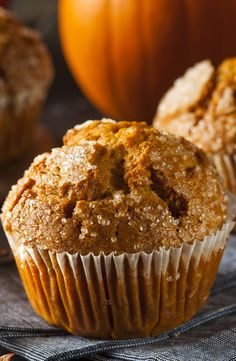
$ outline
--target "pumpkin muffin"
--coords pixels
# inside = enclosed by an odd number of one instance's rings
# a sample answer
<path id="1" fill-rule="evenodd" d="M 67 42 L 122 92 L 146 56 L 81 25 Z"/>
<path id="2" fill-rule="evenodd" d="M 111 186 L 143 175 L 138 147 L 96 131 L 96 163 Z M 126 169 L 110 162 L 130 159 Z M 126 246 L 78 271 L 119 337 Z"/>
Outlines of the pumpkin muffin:
<path id="1" fill-rule="evenodd" d="M 209 60 L 204 61 L 187 70 L 183 77 L 176 80 L 173 86 L 166 94 L 158 106 L 157 113 L 153 125 L 158 129 L 167 131 L 174 134 L 182 136 L 194 143 L 211 156 L 219 173 L 223 179 L 226 187 L 234 194 L 236 194 L 236 101 L 235 97 L 236 87 L 236 58 L 231 58 L 225 60 L 218 68 L 214 68 Z"/>
<path id="2" fill-rule="evenodd" d="M 32 141 L 36 123 L 51 80 L 52 80 L 53 72 L 51 61 L 48 53 L 38 33 L 29 29 L 19 22 L 17 18 L 12 13 L 0 8 L 0 95 L 1 99 L 0 104 L 0 164 L 18 157 L 23 154 Z"/>
<path id="3" fill-rule="evenodd" d="M 50 323 L 63 327 L 77 335 L 105 338 L 123 338 L 156 335 L 193 317 L 206 301 L 218 267 L 232 223 L 227 221 L 227 199 L 214 167 L 203 152 L 185 139 L 162 133 L 144 123 L 116 122 L 108 120 L 86 122 L 67 132 L 64 138 L 64 146 L 37 157 L 17 185 L 13 187 L 4 204 L 2 216 L 3 226 L 13 251 L 28 297 L 37 313 Z"/>

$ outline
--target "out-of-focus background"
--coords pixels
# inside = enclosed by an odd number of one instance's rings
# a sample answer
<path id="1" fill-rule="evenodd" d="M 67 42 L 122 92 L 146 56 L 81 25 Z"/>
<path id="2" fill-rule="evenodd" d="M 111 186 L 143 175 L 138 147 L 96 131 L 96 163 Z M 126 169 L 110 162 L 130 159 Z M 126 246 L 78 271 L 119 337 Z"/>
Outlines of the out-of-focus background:
<path id="1" fill-rule="evenodd" d="M 62 136 L 65 134 L 66 130 L 78 123 L 80 123 L 87 119 L 94 119 L 97 117 L 101 118 L 101 113 L 85 98 L 75 82 L 69 70 L 62 52 L 59 36 L 57 10 L 58 0 L 32 0 L 8 0 L 6 3 L 7 8 L 14 12 L 24 24 L 39 31 L 43 39 L 46 43 L 48 47 L 53 60 L 53 64 L 55 68 L 55 75 L 53 83 L 50 89 L 46 103 L 41 116 L 41 121 L 50 131 L 54 138 L 55 145 L 60 145 Z"/>
<path id="2" fill-rule="evenodd" d="M 22 158 L 17 159 L 12 162 L 0 166 L 0 208 L 8 192 L 13 184 L 22 176 L 24 171 L 30 164 L 33 159 L 37 154 L 48 150 L 52 147 L 62 145 L 62 137 L 69 128 L 88 119 L 93 119 L 100 118 L 102 115 L 89 101 L 82 93 L 73 79 L 63 56 L 59 38 L 57 10 L 58 0 L 32 0 L 0 0 L 0 5 L 14 12 L 23 23 L 30 27 L 39 31 L 51 54 L 55 71 L 55 76 L 39 120 L 40 128 L 40 136 L 36 138 L 40 144 L 34 144 Z M 0 250 L 4 247 L 9 248 L 0 223 Z M 12 260 L 12 256 L 1 257 L 0 264 Z"/>
<path id="3" fill-rule="evenodd" d="M 43 40 L 47 45 L 52 59 L 55 72 L 54 78 L 40 116 L 36 140 L 23 156 L 5 164 L 0 164 L 0 208 L 8 192 L 13 184 L 21 177 L 36 155 L 42 153 L 62 144 L 62 138 L 66 131 L 75 125 L 89 119 L 98 119 L 103 116 L 82 93 L 79 87 L 75 82 L 67 65 L 61 49 L 58 26 L 58 16 L 57 12 L 58 4 L 58 0 L 42 0 L 38 1 L 34 0 L 0 0 L 0 5 L 16 14 L 23 24 L 38 31 L 41 35 Z M 2 231 L 0 226 L 0 236 Z"/>
<path id="4" fill-rule="evenodd" d="M 181 0 L 133 0 L 110 2 L 102 0 L 1 0 L 10 10 L 14 11 L 25 24 L 40 31 L 52 54 L 56 75 L 41 119 L 51 129 L 57 142 L 69 127 L 86 119 L 101 116 L 103 112 L 117 119 L 152 121 L 158 101 L 175 79 L 196 62 L 209 57 L 216 65 L 226 57 L 235 56 L 236 46 L 234 41 L 236 34 L 236 9 L 235 0 L 216 0 L 212 1 L 200 0 L 185 1 Z M 62 53 L 61 42 L 69 65 L 77 82 L 75 84 Z M 82 94 L 78 85 L 78 79 L 82 89 L 97 107 L 93 106 Z M 58 29 L 58 11 L 60 22 L 60 35 Z"/>
<path id="5" fill-rule="evenodd" d="M 210 58 L 216 66 L 226 57 L 235 56 L 236 50 L 235 40 L 236 36 L 236 7 L 235 0 L 216 0 L 212 1 L 200 0 L 149 0 L 120 0 L 115 2 L 102 0 L 1 0 L 10 9 L 15 12 L 24 23 L 40 31 L 50 50 L 56 70 L 56 74 L 42 118 L 53 131 L 57 141 L 65 130 L 75 123 L 83 120 L 101 115 L 101 112 L 116 119 L 137 120 L 145 120 L 151 123 L 158 101 L 176 78 L 196 62 Z M 77 84 L 73 80 L 61 50 L 61 42 L 63 45 L 64 53 Z M 79 86 L 97 108 L 83 98 Z"/>
<path id="6" fill-rule="evenodd" d="M 212 1 L 200 0 L 119 0 L 115 2 L 104 0 L 0 0 L 0 5 L 14 12 L 24 24 L 40 32 L 50 51 L 55 69 L 55 77 L 41 114 L 40 123 L 44 125 L 48 132 L 45 138 L 48 148 L 62 144 L 62 137 L 69 128 L 88 119 L 96 119 L 107 116 L 117 120 L 145 120 L 151 123 L 159 100 L 177 77 L 181 76 L 187 68 L 197 62 L 208 58 L 217 66 L 224 58 L 236 55 L 236 5 L 235 0 L 216 0 Z M 32 153 L 28 152 L 25 162 L 18 159 L 14 166 L 9 165 L 0 168 L 0 203 L 10 187 L 27 167 L 37 152 L 41 152 L 41 148 Z M 5 191 L 1 190 L 3 184 Z"/>

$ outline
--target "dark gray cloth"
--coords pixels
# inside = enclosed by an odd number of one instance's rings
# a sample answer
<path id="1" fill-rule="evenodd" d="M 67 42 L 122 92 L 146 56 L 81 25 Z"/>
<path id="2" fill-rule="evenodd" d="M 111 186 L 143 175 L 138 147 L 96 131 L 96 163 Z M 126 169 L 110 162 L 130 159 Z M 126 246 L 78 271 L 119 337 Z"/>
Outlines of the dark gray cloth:
<path id="1" fill-rule="evenodd" d="M 83 358 L 102 361 L 109 360 L 156 360 L 165 361 L 208 360 L 231 361 L 236 360 L 236 237 L 232 236 L 225 253 L 217 279 L 210 298 L 204 310 L 189 322 L 159 336 L 133 340 L 117 341 L 95 340 L 69 335 L 64 331 L 50 326 L 36 315 L 28 302 L 22 287 L 18 274 L 14 265 L 0 267 L 0 346 L 7 350 L 14 352 L 28 360 L 35 361 L 53 360 L 62 361 Z"/>

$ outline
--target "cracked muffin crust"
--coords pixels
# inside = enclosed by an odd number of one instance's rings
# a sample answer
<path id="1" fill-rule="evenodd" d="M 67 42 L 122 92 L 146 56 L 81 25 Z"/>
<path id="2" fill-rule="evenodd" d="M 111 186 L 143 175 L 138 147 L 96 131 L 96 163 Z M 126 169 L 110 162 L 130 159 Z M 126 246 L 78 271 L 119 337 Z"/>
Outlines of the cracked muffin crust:
<path id="1" fill-rule="evenodd" d="M 25 26 L 10 12 L 0 8 L 0 113 L 0 163 L 4 163 L 21 155 L 27 148 L 32 141 L 32 137 L 39 114 L 53 76 L 53 70 L 51 60 L 47 50 L 38 33 L 29 29 Z"/>
<path id="2" fill-rule="evenodd" d="M 191 141 L 208 153 L 211 154 L 234 154 L 236 151 L 236 100 L 235 96 L 236 86 L 236 58 L 228 58 L 218 68 L 214 68 L 210 61 L 206 60 L 198 64 L 187 70 L 183 77 L 176 80 L 172 88 L 168 91 L 159 104 L 153 125 L 158 129 L 162 129 L 176 135 L 180 135 Z"/>
<path id="3" fill-rule="evenodd" d="M 225 221 L 227 206 L 227 201 L 221 184 L 214 168 L 204 153 L 184 138 L 162 133 L 144 123 L 128 122 L 116 122 L 109 120 L 103 120 L 84 123 L 67 132 L 64 138 L 64 146 L 37 157 L 17 185 L 13 187 L 6 200 L 3 207 L 2 219 L 5 231 L 17 238 L 18 245 L 35 246 L 52 251 L 87 254 L 91 252 L 98 255 L 102 250 L 106 255 L 113 251 L 117 254 L 125 252 L 132 253 L 142 251 L 149 253 L 162 247 L 178 246 L 183 243 L 190 243 L 197 239 L 201 240 L 207 235 L 216 231 Z"/>

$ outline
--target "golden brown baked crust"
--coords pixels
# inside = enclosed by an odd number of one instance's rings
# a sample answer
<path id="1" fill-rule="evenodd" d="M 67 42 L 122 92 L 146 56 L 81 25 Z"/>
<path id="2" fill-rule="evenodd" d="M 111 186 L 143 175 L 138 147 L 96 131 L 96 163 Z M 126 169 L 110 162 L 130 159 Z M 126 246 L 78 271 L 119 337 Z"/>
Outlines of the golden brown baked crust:
<path id="1" fill-rule="evenodd" d="M 236 84 L 236 58 L 226 59 L 216 70 L 208 60 L 204 61 L 187 70 L 183 77 L 175 81 L 174 85 L 166 94 L 160 103 L 153 123 L 156 128 L 165 130 L 174 134 L 183 136 L 197 145 L 208 153 L 222 153 L 233 154 L 236 150 L 236 102 L 235 98 Z"/>
<path id="2" fill-rule="evenodd" d="M 17 18 L 11 13 L 0 8 L 0 164 L 20 155 L 25 150 L 32 139 L 32 135 L 40 110 L 53 76 L 53 70 L 51 60 L 47 50 L 38 33 L 29 29 L 19 22 Z"/>
<path id="3" fill-rule="evenodd" d="M 107 254 L 113 251 L 118 253 L 144 251 L 149 252 L 162 246 L 177 246 L 184 242 L 191 242 L 196 239 L 200 239 L 219 228 L 225 220 L 226 212 L 226 201 L 223 188 L 212 165 L 205 154 L 194 145 L 184 139 L 162 133 L 144 123 L 115 122 L 108 120 L 91 122 L 74 128 L 67 133 L 64 139 L 65 145 L 61 148 L 54 149 L 50 152 L 37 157 L 22 179 L 13 187 L 4 204 L 2 218 L 5 231 L 13 235 L 19 242 L 33 247 L 35 245 L 54 251 L 80 252 L 85 255 L 90 251 L 97 254 L 102 250 Z"/>

